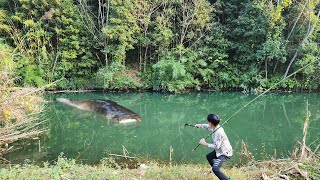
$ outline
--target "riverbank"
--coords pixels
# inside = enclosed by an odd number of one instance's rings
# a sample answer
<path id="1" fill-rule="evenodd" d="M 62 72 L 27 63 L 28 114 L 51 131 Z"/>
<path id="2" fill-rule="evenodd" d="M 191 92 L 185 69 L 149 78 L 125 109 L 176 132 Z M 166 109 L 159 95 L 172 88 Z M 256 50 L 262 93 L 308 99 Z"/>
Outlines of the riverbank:
<path id="1" fill-rule="evenodd" d="M 101 162 L 101 164 L 93 166 L 91 165 L 76 164 L 74 160 L 70 160 L 60 157 L 54 166 L 47 163 L 44 163 L 43 167 L 25 164 L 26 165 L 13 165 L 4 167 L 0 171 L 0 178 L 3 179 L 216 179 L 213 173 L 212 174 L 208 165 L 186 164 L 177 165 L 163 164 L 158 164 L 157 162 L 153 162 L 138 164 L 136 168 L 131 169 L 118 166 L 110 159 Z M 313 161 L 301 162 L 290 160 L 271 160 L 273 161 L 255 162 L 251 162 L 240 167 L 232 166 L 222 168 L 224 172 L 233 179 L 239 180 L 270 179 L 320 179 L 320 161 Z"/>

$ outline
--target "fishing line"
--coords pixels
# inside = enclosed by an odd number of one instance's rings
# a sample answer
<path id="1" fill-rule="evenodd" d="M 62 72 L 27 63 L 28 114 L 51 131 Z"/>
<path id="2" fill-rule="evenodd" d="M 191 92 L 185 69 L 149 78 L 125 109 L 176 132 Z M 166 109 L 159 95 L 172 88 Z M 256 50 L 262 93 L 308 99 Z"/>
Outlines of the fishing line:
<path id="1" fill-rule="evenodd" d="M 185 124 L 184 126 L 189 126 L 195 128 L 196 128 L 195 125 L 190 124 L 186 123 Z M 186 131 L 192 135 L 192 139 L 195 139 L 195 135 L 190 131 Z"/>
<path id="2" fill-rule="evenodd" d="M 95 131 L 96 130 L 93 130 L 92 135 L 92 137 L 90 143 L 85 142 L 87 141 L 87 138 L 84 142 L 84 149 L 80 154 L 79 152 L 78 156 L 74 159 L 77 160 L 78 160 L 83 153 L 87 151 L 89 147 L 91 147 L 92 142 L 94 137 Z M 87 144 L 87 147 L 85 147 L 86 146 Z"/>
<path id="3" fill-rule="evenodd" d="M 294 72 L 289 75 L 285 77 L 277 83 L 272 86 L 268 89 L 253 99 L 239 109 L 233 114 L 224 122 L 217 128 L 212 132 L 205 137 L 204 139 L 207 139 L 209 137 L 225 124 L 229 122 L 232 118 L 246 107 L 253 102 L 277 86 L 285 80 L 291 77 L 312 64 L 316 62 L 315 60 L 314 62 L 310 62 L 310 63 Z M 200 145 L 200 143 L 198 143 L 198 145 L 191 151 L 195 151 Z M 186 123 L 185 126 L 190 125 Z"/>

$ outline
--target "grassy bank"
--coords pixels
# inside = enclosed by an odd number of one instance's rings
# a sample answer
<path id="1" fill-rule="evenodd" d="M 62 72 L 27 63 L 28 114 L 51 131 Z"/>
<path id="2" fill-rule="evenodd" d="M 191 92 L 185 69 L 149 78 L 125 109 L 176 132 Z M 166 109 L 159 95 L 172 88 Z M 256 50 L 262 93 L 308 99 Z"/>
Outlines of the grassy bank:
<path id="1" fill-rule="evenodd" d="M 8 166 L 0 170 L 0 178 L 3 179 L 216 179 L 216 177 L 212 174 L 208 165 L 197 165 L 193 164 L 177 165 L 168 165 L 159 164 L 155 162 L 151 162 L 144 164 L 137 165 L 137 168 L 129 169 L 131 168 L 115 167 L 111 161 L 105 161 L 98 165 L 93 166 L 91 165 L 76 164 L 74 160 L 68 160 L 64 158 L 59 158 L 55 165 L 51 165 L 44 163 L 43 167 L 32 165 L 22 165 Z M 280 161 L 272 160 L 274 161 L 256 162 L 252 162 L 241 167 L 230 166 L 222 168 L 224 172 L 233 179 L 239 180 L 262 179 L 320 179 L 320 161 L 298 162 L 291 160 L 284 160 Z"/>

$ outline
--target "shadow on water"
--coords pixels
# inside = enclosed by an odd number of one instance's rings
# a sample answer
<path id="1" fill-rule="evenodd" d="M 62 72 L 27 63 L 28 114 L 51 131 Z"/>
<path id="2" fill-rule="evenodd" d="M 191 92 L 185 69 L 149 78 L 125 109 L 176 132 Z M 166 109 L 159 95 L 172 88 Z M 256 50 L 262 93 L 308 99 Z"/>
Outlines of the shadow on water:
<path id="1" fill-rule="evenodd" d="M 150 159 L 160 159 L 167 162 L 170 157 L 170 145 L 173 149 L 172 158 L 175 163 L 206 163 L 205 156 L 211 149 L 200 147 L 195 152 L 191 151 L 198 143 L 199 139 L 208 135 L 209 131 L 184 126 L 185 124 L 206 123 L 207 114 L 214 112 L 220 116 L 222 120 L 226 119 L 256 96 L 237 93 L 200 93 L 178 94 L 144 93 L 96 93 L 71 93 L 48 95 L 47 98 L 50 102 L 44 114 L 49 120 L 48 126 L 49 130 L 48 135 L 38 140 L 31 140 L 28 145 L 16 152 L 7 155 L 8 160 L 15 162 L 21 162 L 25 159 L 35 162 L 47 161 L 54 162 L 63 151 L 64 157 L 75 159 L 79 162 L 92 164 L 98 162 L 109 154 L 117 154 L 121 155 L 126 151 L 128 156 Z M 311 112 L 309 134 L 307 142 L 311 143 L 315 141 L 315 147 L 319 142 L 319 110 L 320 94 L 268 94 L 259 99 L 240 112 L 224 126 L 225 130 L 234 149 L 234 156 L 231 160 L 236 163 L 241 149 L 241 140 L 247 143 L 248 150 L 252 152 L 256 160 L 266 159 L 274 155 L 274 148 L 277 153 L 277 158 L 287 157 L 297 140 L 302 139 L 302 130 L 306 112 L 305 103 L 309 102 L 309 108 Z M 55 101 L 56 98 L 66 98 L 74 100 L 89 99 L 110 99 L 142 116 L 142 122 L 129 125 L 118 124 L 97 113 L 85 111 L 70 107 Z"/>

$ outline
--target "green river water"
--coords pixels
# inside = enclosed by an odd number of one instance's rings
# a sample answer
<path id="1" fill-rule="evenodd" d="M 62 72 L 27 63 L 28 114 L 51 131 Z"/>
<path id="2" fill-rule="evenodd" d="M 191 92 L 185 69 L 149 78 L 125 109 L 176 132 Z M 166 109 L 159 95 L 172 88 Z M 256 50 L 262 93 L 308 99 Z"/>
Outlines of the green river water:
<path id="1" fill-rule="evenodd" d="M 102 158 L 107 157 L 111 154 L 123 154 L 124 150 L 131 156 L 169 161 L 170 155 L 170 145 L 173 149 L 172 160 L 176 163 L 206 163 L 205 155 L 211 150 L 202 146 L 192 151 L 202 137 L 206 137 L 210 132 L 203 129 L 199 129 L 183 126 L 186 124 L 207 123 L 206 118 L 207 114 L 212 113 L 218 114 L 222 120 L 226 120 L 235 112 L 257 96 L 252 94 L 212 92 L 197 92 L 185 94 L 171 94 L 146 92 L 140 93 L 115 93 L 87 92 L 85 93 L 66 93 L 46 95 L 49 102 L 43 115 L 48 119 L 46 124 L 49 128 L 48 135 L 38 140 L 32 140 L 29 145 L 14 153 L 9 154 L 6 158 L 13 162 L 20 162 L 26 159 L 33 162 L 41 162 L 45 161 L 52 162 L 62 153 L 64 157 L 75 159 L 79 162 L 92 164 L 99 162 Z M 238 163 L 241 150 L 241 141 L 245 142 L 249 151 L 253 154 L 256 160 L 269 159 L 276 154 L 276 158 L 287 158 L 298 141 L 302 142 L 303 132 L 303 125 L 306 118 L 307 105 L 311 114 L 307 139 L 307 146 L 316 147 L 320 142 L 320 94 L 313 93 L 299 94 L 290 94 L 270 93 L 258 99 L 238 113 L 227 123 L 223 126 L 234 149 L 234 155 L 231 162 Z M 126 125 L 115 123 L 96 113 L 81 110 L 59 103 L 55 99 L 60 97 L 74 100 L 89 99 L 110 99 L 142 116 L 142 122 L 131 125 Z M 211 141 L 211 136 L 206 140 Z"/>

